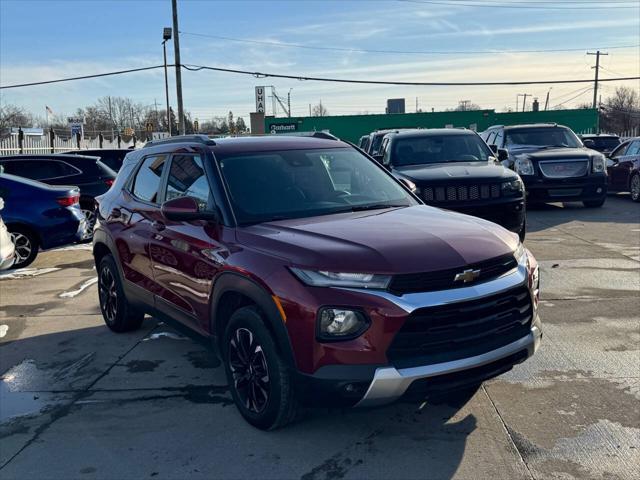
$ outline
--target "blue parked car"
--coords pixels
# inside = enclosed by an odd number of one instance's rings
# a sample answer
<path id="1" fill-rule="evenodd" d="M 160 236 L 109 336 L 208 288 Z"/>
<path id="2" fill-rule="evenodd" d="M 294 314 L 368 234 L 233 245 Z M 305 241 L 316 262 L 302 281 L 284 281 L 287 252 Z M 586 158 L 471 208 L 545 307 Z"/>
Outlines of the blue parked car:
<path id="1" fill-rule="evenodd" d="M 34 261 L 40 248 L 47 249 L 77 242 L 87 237 L 87 222 L 79 206 L 80 192 L 77 186 L 50 186 L 37 181 L 2 173 L 0 168 L 0 195 L 4 200 L 4 208 L 2 212 L 2 218 L 15 244 L 15 261 L 12 268 L 26 267 Z"/>

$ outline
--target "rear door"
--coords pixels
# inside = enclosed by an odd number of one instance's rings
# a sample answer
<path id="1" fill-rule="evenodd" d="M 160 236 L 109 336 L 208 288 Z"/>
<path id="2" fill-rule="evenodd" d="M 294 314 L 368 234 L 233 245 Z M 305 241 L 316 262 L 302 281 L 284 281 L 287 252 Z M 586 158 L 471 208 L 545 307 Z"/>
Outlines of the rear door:
<path id="1" fill-rule="evenodd" d="M 160 207 L 161 181 L 163 176 L 168 155 L 162 154 L 153 154 L 143 158 L 131 180 L 123 191 L 122 200 L 119 205 L 114 205 L 114 218 L 109 220 L 109 228 L 112 232 L 115 239 L 125 278 L 142 289 L 147 293 L 157 291 L 152 272 L 149 252 L 150 240 L 156 230 L 157 224 L 161 219 Z"/>
<path id="2" fill-rule="evenodd" d="M 227 251 L 222 243 L 223 227 L 206 221 L 175 222 L 162 218 L 154 228 L 150 241 L 150 253 L 155 282 L 159 289 L 156 293 L 156 306 L 166 313 L 202 333 L 208 331 L 209 307 L 209 297 L 211 290 L 212 280 L 222 265 Z M 201 211 L 215 209 L 213 196 L 205 166 L 206 157 L 203 153 L 174 153 L 170 161 L 164 189 L 164 201 L 185 196 L 195 197 Z"/>

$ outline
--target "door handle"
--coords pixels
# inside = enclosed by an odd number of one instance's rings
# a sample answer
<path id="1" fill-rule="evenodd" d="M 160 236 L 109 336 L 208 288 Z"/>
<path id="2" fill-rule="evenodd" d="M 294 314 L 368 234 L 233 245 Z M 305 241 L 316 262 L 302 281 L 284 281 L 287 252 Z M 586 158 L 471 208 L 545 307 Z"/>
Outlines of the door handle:
<path id="1" fill-rule="evenodd" d="M 165 229 L 166 227 L 166 226 L 163 222 L 159 221 L 154 221 L 152 224 L 153 228 L 157 230 L 157 231 L 161 231 Z"/>

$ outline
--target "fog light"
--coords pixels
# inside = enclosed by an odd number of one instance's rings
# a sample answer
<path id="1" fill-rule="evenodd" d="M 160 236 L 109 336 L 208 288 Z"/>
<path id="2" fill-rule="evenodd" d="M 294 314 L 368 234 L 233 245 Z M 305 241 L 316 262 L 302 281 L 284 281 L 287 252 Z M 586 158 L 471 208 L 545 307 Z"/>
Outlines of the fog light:
<path id="1" fill-rule="evenodd" d="M 318 338 L 326 340 L 344 340 L 354 338 L 358 336 L 365 331 L 368 326 L 368 320 L 363 313 L 355 310 L 332 308 L 324 308 L 319 312 L 318 321 Z"/>
<path id="2" fill-rule="evenodd" d="M 596 193 L 601 194 L 603 190 L 601 187 L 598 187 L 596 191 Z"/>

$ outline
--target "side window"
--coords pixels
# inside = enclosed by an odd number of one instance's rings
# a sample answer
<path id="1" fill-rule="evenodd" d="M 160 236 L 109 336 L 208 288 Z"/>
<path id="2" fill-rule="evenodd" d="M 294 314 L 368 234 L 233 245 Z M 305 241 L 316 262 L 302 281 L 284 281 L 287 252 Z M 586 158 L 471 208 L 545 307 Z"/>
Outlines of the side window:
<path id="1" fill-rule="evenodd" d="M 502 129 L 499 129 L 493 142 L 496 145 L 500 148 L 502 148 L 504 141 L 504 133 Z"/>
<path id="2" fill-rule="evenodd" d="M 197 200 L 200 209 L 205 210 L 209 209 L 210 203 L 210 187 L 204 169 L 202 158 L 198 155 L 186 155 L 174 155 L 171 161 L 166 192 L 166 200 L 170 200 L 176 198 L 184 196 L 190 196 Z"/>
<path id="3" fill-rule="evenodd" d="M 625 154 L 625 155 L 629 156 L 630 155 L 640 155 L 640 140 L 634 140 L 630 145 Z"/>
<path id="4" fill-rule="evenodd" d="M 133 182 L 132 192 L 137 198 L 147 202 L 158 203 L 158 195 L 163 168 L 166 160 L 166 155 L 156 155 L 145 158 L 142 164 L 137 172 Z"/>
<path id="5" fill-rule="evenodd" d="M 490 132 L 489 133 L 486 138 L 485 141 L 488 145 L 490 145 L 494 144 L 495 136 L 496 136 L 496 132 L 495 130 Z"/>
<path id="6" fill-rule="evenodd" d="M 630 145 L 629 143 L 626 143 L 621 145 L 611 153 L 611 158 L 618 158 L 625 155 L 625 154 L 627 150 Z"/>

